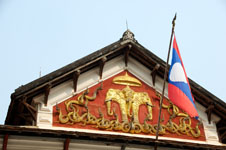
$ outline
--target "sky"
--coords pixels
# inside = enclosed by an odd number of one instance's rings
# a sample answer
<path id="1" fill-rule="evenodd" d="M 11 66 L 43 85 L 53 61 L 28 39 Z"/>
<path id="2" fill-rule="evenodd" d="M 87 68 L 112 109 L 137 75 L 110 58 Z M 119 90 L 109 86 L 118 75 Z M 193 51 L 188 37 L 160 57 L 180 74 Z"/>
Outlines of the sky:
<path id="1" fill-rule="evenodd" d="M 226 102 L 226 89 L 225 91 L 226 80 L 225 76 L 226 72 L 226 62 L 225 58 L 226 54 L 226 0 L 183 0 L 160 0 L 156 1 L 152 0 L 81 0 L 0 0 L 0 66 L 1 70 L 0 79 L 0 124 L 4 124 L 5 119 L 10 101 L 10 95 L 17 88 L 39 78 L 40 74 L 43 76 L 72 62 L 106 46 L 120 39 L 123 33 L 126 29 L 126 19 L 128 23 L 128 27 L 135 35 L 136 40 L 142 45 L 161 58 L 166 61 L 171 31 L 171 23 L 175 13 L 177 13 L 177 18 L 175 28 L 175 33 L 182 58 L 188 77 L 225 102 Z"/>

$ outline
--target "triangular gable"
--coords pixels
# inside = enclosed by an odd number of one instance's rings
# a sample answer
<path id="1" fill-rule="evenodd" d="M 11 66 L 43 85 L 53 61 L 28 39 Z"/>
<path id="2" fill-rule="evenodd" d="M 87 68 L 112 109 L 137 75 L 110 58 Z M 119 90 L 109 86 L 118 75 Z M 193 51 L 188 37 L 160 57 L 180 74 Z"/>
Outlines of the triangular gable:
<path id="1" fill-rule="evenodd" d="M 89 130 L 100 132 L 109 131 L 104 134 L 112 134 L 108 132 L 113 132 L 145 135 L 146 136 L 155 136 L 157 125 L 159 109 L 159 93 L 154 89 L 143 82 L 127 71 L 122 71 L 122 72 L 102 82 L 97 84 L 74 96 L 54 106 L 53 107 L 53 126 L 56 127 L 73 128 L 70 130 L 82 129 L 81 131 L 89 132 Z M 169 100 L 165 99 L 163 107 L 161 125 L 160 135 L 164 137 L 170 137 L 188 139 L 205 141 L 205 136 L 203 126 L 195 119 L 191 118 L 180 110 L 176 106 L 171 104 Z"/>

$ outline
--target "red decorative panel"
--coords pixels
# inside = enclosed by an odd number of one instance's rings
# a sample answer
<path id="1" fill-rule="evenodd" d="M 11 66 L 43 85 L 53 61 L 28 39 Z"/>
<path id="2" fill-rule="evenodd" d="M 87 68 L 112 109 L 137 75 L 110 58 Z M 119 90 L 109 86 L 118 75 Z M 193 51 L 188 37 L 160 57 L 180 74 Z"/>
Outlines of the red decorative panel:
<path id="1" fill-rule="evenodd" d="M 154 89 L 143 82 L 138 80 L 135 76 L 128 72 L 124 71 L 76 95 L 53 107 L 53 126 L 72 128 L 88 129 L 106 131 L 120 132 L 134 134 L 155 135 L 157 127 L 159 107 L 160 94 L 155 91 Z M 161 118 L 161 127 L 159 132 L 160 136 L 205 141 L 205 138 L 203 126 L 198 120 L 191 118 L 168 100 L 164 97 L 163 102 L 163 106 Z"/>

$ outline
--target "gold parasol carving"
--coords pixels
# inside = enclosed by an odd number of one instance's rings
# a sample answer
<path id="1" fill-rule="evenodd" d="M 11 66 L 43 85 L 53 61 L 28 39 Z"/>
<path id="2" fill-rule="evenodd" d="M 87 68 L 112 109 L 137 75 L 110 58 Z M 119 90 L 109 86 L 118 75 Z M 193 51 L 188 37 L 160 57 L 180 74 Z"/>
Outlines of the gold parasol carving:
<path id="1" fill-rule="evenodd" d="M 141 86 L 142 84 L 140 81 L 135 78 L 128 75 L 126 71 L 126 74 L 122 76 L 118 76 L 113 79 L 113 83 L 116 84 L 124 85 L 133 86 Z"/>

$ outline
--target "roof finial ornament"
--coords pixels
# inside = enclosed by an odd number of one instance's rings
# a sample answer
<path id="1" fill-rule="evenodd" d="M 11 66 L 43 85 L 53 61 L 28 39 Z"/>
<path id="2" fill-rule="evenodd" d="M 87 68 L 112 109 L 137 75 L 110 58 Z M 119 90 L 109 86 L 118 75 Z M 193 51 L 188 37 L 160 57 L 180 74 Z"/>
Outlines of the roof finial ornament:
<path id="1" fill-rule="evenodd" d="M 135 42 L 137 42 L 134 37 L 134 35 L 128 28 L 123 34 L 122 38 L 120 39 L 124 41 L 129 40 Z"/>
<path id="2" fill-rule="evenodd" d="M 123 33 L 123 35 L 121 39 L 123 41 L 129 40 L 135 42 L 137 42 L 134 37 L 134 34 L 129 30 L 128 25 L 127 18 L 126 21 L 126 26 L 127 30 Z"/>

